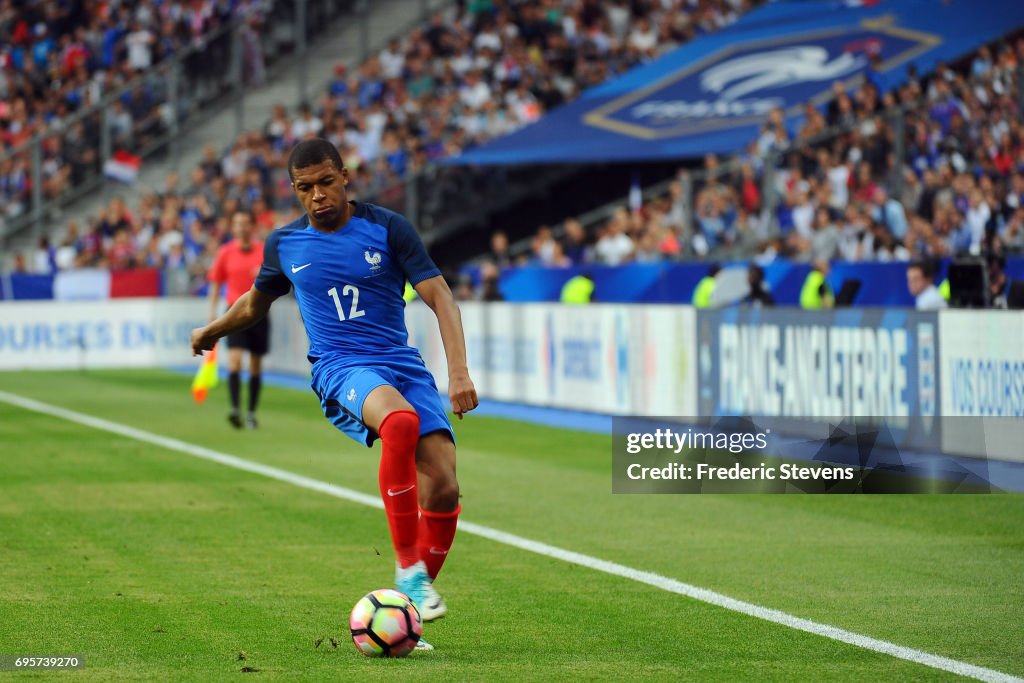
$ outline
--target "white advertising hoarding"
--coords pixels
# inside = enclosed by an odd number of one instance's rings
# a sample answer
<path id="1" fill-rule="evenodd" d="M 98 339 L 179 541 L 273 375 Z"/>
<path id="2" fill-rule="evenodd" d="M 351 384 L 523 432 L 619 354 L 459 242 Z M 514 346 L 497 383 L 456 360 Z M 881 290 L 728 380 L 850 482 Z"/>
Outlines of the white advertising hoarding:
<path id="1" fill-rule="evenodd" d="M 674 415 L 695 415 L 696 393 L 694 311 L 684 306 L 593 305 L 584 307 L 553 304 L 486 304 L 466 303 L 462 306 L 471 374 L 482 396 L 505 401 L 617 414 Z M 410 344 L 429 337 L 419 326 L 437 327 L 431 316 L 410 324 Z M 435 375 L 446 374 L 443 352 L 423 354 Z"/>
<path id="2" fill-rule="evenodd" d="M 470 371 L 481 397 L 513 402 L 617 414 L 683 416 L 696 414 L 695 313 L 690 307 L 611 305 L 568 307 L 557 304 L 486 304 L 470 302 L 461 304 Z M 4 303 L 0 311 L 0 369 L 169 366 L 195 364 L 189 349 L 190 331 L 206 322 L 207 306 L 204 299 L 137 299 L 83 303 L 53 302 Z M 271 311 L 271 349 L 264 363 L 267 370 L 309 377 L 308 342 L 295 300 L 288 296 L 277 301 Z M 406 308 L 410 344 L 418 348 L 442 392 L 447 388 L 447 362 L 434 314 L 424 303 L 415 301 Z"/>
<path id="3" fill-rule="evenodd" d="M 189 339 L 192 328 L 206 323 L 207 307 L 205 301 L 197 299 L 145 299 L 141 298 L 91 302 L 64 302 L 48 301 L 4 302 L 0 308 L 0 370 L 120 367 L 143 367 L 190 363 Z"/>
<path id="4" fill-rule="evenodd" d="M 942 312 L 939 319 L 939 359 L 941 370 L 941 411 L 944 416 L 971 418 L 951 420 L 943 431 L 943 451 L 952 454 L 986 453 L 993 458 L 1024 461 L 1024 336 L 1024 314 L 1016 312 L 955 310 Z"/>

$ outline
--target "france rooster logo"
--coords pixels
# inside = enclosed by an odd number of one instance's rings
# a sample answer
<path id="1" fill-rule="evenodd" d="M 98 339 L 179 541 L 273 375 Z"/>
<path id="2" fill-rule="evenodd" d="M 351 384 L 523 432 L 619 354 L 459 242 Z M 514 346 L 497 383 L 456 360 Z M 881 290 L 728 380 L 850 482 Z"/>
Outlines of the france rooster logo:
<path id="1" fill-rule="evenodd" d="M 378 252 L 371 253 L 368 249 L 364 253 L 365 260 L 369 265 L 371 271 L 378 271 L 381 267 L 382 255 Z"/>
<path id="2" fill-rule="evenodd" d="M 705 71 L 701 79 L 701 84 L 704 89 L 718 94 L 723 100 L 732 101 L 758 91 L 782 88 L 803 82 L 834 81 L 866 66 L 867 61 L 863 56 L 844 53 L 830 60 L 829 51 L 823 47 L 812 45 L 801 45 L 748 55 L 725 62 Z"/>

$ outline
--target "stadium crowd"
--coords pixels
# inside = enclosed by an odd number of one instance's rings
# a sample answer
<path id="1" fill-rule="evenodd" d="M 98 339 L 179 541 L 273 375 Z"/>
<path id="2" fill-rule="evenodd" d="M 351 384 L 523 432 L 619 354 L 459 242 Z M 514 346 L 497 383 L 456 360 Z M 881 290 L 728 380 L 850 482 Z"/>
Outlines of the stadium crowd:
<path id="1" fill-rule="evenodd" d="M 41 0 L 0 1 L 0 153 L 13 150 L 38 134 L 48 134 L 43 145 L 43 196 L 56 199 L 88 175 L 99 172 L 102 118 L 98 115 L 74 119 L 75 114 L 101 102 L 104 97 L 125 89 L 140 75 L 148 76 L 144 84 L 134 86 L 114 102 L 108 119 L 112 149 L 132 152 L 140 150 L 164 132 L 172 115 L 168 108 L 168 78 L 154 68 L 190 47 L 199 48 L 185 60 L 183 74 L 188 84 L 178 105 L 192 106 L 187 99 L 216 93 L 215 79 L 225 76 L 205 65 L 229 62 L 230 37 L 218 30 L 235 18 L 241 18 L 247 82 L 257 86 L 265 79 L 260 34 L 271 0 L 144 0 L 52 2 Z M 27 210 L 31 194 L 31 152 L 26 149 L 0 164 L 0 205 L 9 217 Z"/>
<path id="2" fill-rule="evenodd" d="M 851 91 L 836 83 L 834 99 L 820 108 L 807 105 L 801 126 L 792 131 L 778 109 L 771 113 L 746 151 L 725 163 L 712 154 L 706 157 L 691 197 L 684 191 L 683 169 L 665 193 L 631 210 L 625 203 L 597 226 L 584 226 L 576 219 L 566 220 L 557 230 L 541 225 L 527 248 L 510 255 L 505 234 L 496 234 L 488 260 L 501 266 L 526 265 L 564 266 L 582 263 L 610 264 L 694 258 L 752 257 L 761 266 L 781 257 L 801 261 L 886 261 L 971 254 L 1024 252 L 1024 40 L 983 47 L 957 70 L 941 64 L 929 78 L 921 79 L 911 70 L 906 84 L 884 95 L 871 76 Z M 898 157 L 900 128 L 903 132 L 902 159 Z"/>
<path id="3" fill-rule="evenodd" d="M 343 63 L 336 64 L 333 79 L 315 103 L 303 103 L 292 117 L 284 105 L 276 106 L 264 133 L 276 149 L 289 148 L 308 134 L 329 138 L 337 147 L 363 196 L 377 196 L 390 190 L 401 191 L 400 179 L 439 158 L 449 156 L 537 120 L 546 111 L 574 98 L 580 91 L 657 56 L 701 33 L 713 31 L 732 22 L 752 4 L 752 0 L 668 0 L 658 3 L 617 1 L 602 4 L 589 0 L 530 0 L 523 2 L 490 0 L 466 3 L 455 18 L 436 13 L 425 26 L 391 40 L 385 48 L 354 69 Z"/>
<path id="4" fill-rule="evenodd" d="M 143 266 L 188 269 L 197 288 L 216 247 L 226 238 L 229 216 L 236 208 L 254 212 L 258 224 L 267 230 L 288 220 L 295 209 L 286 169 L 287 151 L 303 137 L 325 136 L 338 146 L 360 197 L 380 196 L 409 173 L 423 168 L 428 162 L 525 125 L 585 89 L 696 36 L 730 24 L 757 0 L 666 0 L 659 2 L 572 0 L 479 0 L 462 4 L 452 15 L 435 14 L 426 25 L 392 41 L 382 50 L 354 68 L 339 62 L 332 80 L 316 102 L 300 104 L 296 112 L 277 104 L 263 130 L 242 133 L 227 150 L 206 149 L 203 163 L 186 178 L 168 177 L 165 188 L 143 194 L 137 206 L 129 208 L 123 199 L 114 200 L 101 216 L 68 225 L 66 236 L 54 245 L 45 237 L 33 253 L 19 258 L 16 268 L 43 273 L 66 267 L 95 266 L 121 268 Z M 60 102 L 39 102 L 40 111 L 52 112 Z M 14 170 L 24 176 L 23 163 Z M 143 0 L 138 7 L 155 7 Z"/>
<path id="5" fill-rule="evenodd" d="M 776 259 L 878 261 L 1024 250 L 1024 39 L 985 47 L 953 69 L 943 65 L 923 80 L 910 69 L 905 85 L 883 94 L 872 75 L 850 92 L 836 83 L 834 99 L 819 109 L 808 105 L 801 125 L 791 129 L 778 109 L 768 116 L 755 140 L 738 157 L 724 161 L 709 154 L 690 195 L 680 175 L 664 194 L 645 203 L 619 207 L 598 227 L 571 218 L 555 228 L 540 226 L 526 251 L 512 252 L 505 234 L 494 234 L 488 264 L 502 268 L 526 264 L 556 266 L 751 256 L 762 266 Z M 264 231 L 289 220 L 296 212 L 286 173 L 287 150 L 302 137 L 325 136 L 339 147 L 359 196 L 375 198 L 430 162 L 526 124 L 586 88 L 701 33 L 731 23 L 749 4 L 745 1 L 647 3 L 532 0 L 519 3 L 471 2 L 455 16 L 438 15 L 353 68 L 338 63 L 334 78 L 315 104 L 305 103 L 293 112 L 278 104 L 262 130 L 243 133 L 225 150 L 206 148 L 203 163 L 185 178 L 169 175 L 163 188 L 142 194 L 136 207 L 115 199 L 101 216 L 70 225 L 59 245 L 43 238 L 35 252 L 18 257 L 15 269 L 41 273 L 79 266 L 172 268 L 189 273 L 193 290 L 199 288 L 216 247 L 228 238 L 229 216 L 236 210 L 251 211 Z M 11 186 L 0 173 L 0 192 Z"/>

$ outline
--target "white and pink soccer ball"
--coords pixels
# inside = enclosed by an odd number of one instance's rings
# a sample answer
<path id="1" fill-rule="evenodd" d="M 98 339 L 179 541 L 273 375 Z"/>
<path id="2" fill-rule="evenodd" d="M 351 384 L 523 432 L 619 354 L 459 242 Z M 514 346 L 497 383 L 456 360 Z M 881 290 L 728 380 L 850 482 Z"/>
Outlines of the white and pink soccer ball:
<path id="1" fill-rule="evenodd" d="M 358 601 L 351 612 L 350 627 L 353 641 L 358 650 L 365 655 L 373 657 L 404 657 L 414 650 L 422 634 L 422 620 L 418 610 L 405 594 L 391 589 L 380 589 L 371 592 Z"/>

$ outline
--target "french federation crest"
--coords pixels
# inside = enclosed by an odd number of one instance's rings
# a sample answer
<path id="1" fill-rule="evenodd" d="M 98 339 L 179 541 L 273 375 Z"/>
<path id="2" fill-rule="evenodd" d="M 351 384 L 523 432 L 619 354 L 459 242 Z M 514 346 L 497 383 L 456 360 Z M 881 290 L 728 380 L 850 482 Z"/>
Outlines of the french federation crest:
<path id="1" fill-rule="evenodd" d="M 372 272 L 375 272 L 381 268 L 382 255 L 378 252 L 371 253 L 368 249 L 364 253 L 364 258 L 369 265 Z"/>
<path id="2" fill-rule="evenodd" d="M 850 86 L 860 78 L 869 65 L 869 56 L 881 56 L 881 71 L 889 71 L 912 60 L 942 40 L 937 36 L 895 26 L 892 15 L 861 22 L 859 26 L 831 28 L 727 46 L 682 70 L 674 72 L 644 88 L 634 90 L 606 103 L 584 116 L 586 124 L 642 139 L 659 139 L 759 123 L 774 108 L 781 107 L 787 116 L 797 114 L 806 103 L 819 104 L 829 99 L 832 84 L 838 80 Z"/>

